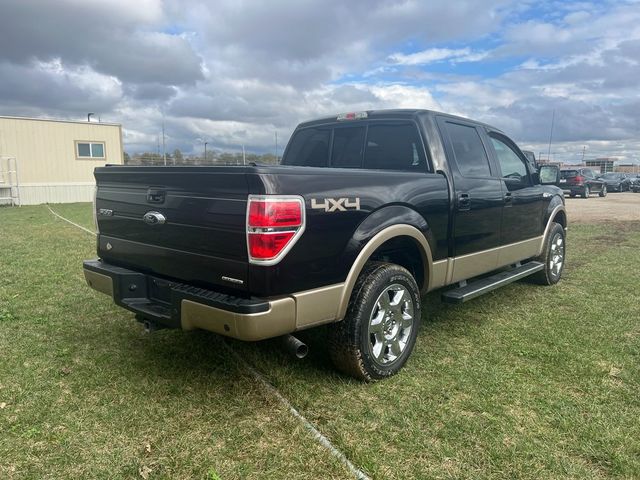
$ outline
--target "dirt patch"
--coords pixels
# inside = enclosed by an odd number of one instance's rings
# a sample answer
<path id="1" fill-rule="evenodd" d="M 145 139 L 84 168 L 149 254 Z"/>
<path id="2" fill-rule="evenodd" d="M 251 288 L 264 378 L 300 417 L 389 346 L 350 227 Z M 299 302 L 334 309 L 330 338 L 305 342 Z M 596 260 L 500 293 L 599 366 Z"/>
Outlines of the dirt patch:
<path id="1" fill-rule="evenodd" d="M 593 196 L 586 199 L 566 197 L 566 206 L 569 223 L 599 223 L 611 221 L 616 222 L 640 222 L 640 193 L 611 193 L 604 198 Z"/>

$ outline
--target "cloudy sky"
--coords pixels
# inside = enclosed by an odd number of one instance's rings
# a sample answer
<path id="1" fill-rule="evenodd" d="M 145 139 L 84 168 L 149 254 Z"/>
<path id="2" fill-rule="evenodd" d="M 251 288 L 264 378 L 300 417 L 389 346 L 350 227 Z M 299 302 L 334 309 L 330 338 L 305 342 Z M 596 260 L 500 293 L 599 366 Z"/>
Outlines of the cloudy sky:
<path id="1" fill-rule="evenodd" d="M 505 0 L 273 0 L 269 1 L 111 0 L 0 0 L 0 114 L 84 119 L 92 111 L 104 121 L 123 123 L 125 148 L 129 152 L 154 151 L 164 117 L 167 149 L 200 153 L 204 139 L 219 149 L 238 150 L 243 143 L 251 152 L 273 151 L 275 131 L 282 145 L 298 122 L 323 115 L 355 110 L 398 107 L 430 108 L 483 120 L 505 130 L 524 148 L 547 153 L 552 113 L 555 109 L 552 157 L 569 162 L 579 161 L 586 146 L 585 157 L 616 156 L 625 161 L 640 161 L 640 0 L 626 0 L 593 2 Z"/>

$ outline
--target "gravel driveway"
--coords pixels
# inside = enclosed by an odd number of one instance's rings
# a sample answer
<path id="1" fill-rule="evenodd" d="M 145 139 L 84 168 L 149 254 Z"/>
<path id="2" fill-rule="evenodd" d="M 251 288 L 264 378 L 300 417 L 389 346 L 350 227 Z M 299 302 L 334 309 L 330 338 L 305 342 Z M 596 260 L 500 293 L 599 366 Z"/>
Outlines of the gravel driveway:
<path id="1" fill-rule="evenodd" d="M 597 223 L 603 221 L 640 221 L 640 193 L 610 193 L 602 199 L 595 194 L 586 199 L 565 197 L 569 225 L 572 223 Z"/>

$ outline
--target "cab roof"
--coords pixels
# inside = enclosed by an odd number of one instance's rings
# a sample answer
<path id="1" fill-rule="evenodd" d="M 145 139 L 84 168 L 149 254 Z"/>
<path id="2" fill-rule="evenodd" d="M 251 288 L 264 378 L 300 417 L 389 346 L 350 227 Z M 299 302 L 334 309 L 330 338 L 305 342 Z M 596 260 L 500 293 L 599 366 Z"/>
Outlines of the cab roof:
<path id="1" fill-rule="evenodd" d="M 339 114 L 317 118 L 300 123 L 297 128 L 303 128 L 311 126 L 332 123 L 347 123 L 353 121 L 360 121 L 374 119 L 409 119 L 414 120 L 418 117 L 435 116 L 435 115 L 442 116 L 456 120 L 461 120 L 483 126 L 495 131 L 501 132 L 501 130 L 488 124 L 471 119 L 459 116 L 426 109 L 381 109 L 377 110 L 355 111 L 352 113 L 357 115 L 362 113 L 366 113 L 366 118 L 339 119 L 339 117 L 348 114 Z"/>

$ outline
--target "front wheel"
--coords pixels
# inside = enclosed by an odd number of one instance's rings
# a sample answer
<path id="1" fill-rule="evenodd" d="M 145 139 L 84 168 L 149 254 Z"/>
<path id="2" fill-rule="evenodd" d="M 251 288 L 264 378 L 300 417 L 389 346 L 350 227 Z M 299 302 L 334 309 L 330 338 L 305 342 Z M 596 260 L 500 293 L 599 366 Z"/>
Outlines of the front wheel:
<path id="1" fill-rule="evenodd" d="M 552 285 L 558 283 L 561 277 L 564 268 L 566 252 L 565 231 L 560 224 L 553 222 L 545 239 L 542 254 L 533 260 L 543 263 L 544 269 L 534 274 L 530 277 L 533 282 L 543 285 Z"/>
<path id="2" fill-rule="evenodd" d="M 603 185 L 601 191 L 599 192 L 599 196 L 602 197 L 606 197 L 607 193 L 607 189 L 606 185 Z"/>
<path id="3" fill-rule="evenodd" d="M 363 381 L 375 381 L 396 374 L 406 363 L 414 347 L 421 320 L 421 308 L 419 292 L 414 278 L 406 269 L 398 265 L 380 262 L 368 262 L 356 282 L 345 318 L 341 321 L 330 326 L 329 335 L 329 352 L 333 362 L 339 370 Z"/>
<path id="4" fill-rule="evenodd" d="M 582 198 L 588 198 L 590 195 L 590 189 L 588 185 L 585 185 L 582 195 Z"/>

